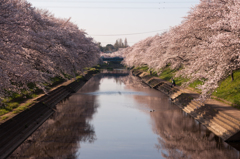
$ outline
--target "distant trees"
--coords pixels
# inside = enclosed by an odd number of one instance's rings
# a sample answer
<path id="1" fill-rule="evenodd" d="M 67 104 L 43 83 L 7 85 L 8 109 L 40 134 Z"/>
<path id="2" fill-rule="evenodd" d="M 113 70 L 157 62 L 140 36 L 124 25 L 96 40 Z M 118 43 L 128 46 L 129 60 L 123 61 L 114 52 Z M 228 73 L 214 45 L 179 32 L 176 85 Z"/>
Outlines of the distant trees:
<path id="1" fill-rule="evenodd" d="M 99 42 L 99 47 L 101 51 L 107 53 L 111 53 L 119 50 L 119 48 L 125 48 L 129 47 L 126 37 L 123 44 L 123 42 L 122 39 L 117 39 L 114 45 L 110 44 L 108 44 L 104 47 L 103 48 Z"/>
<path id="2" fill-rule="evenodd" d="M 51 77 L 60 76 L 64 78 L 64 74 L 68 74 L 73 76 L 77 73 L 81 73 L 84 67 L 88 67 L 97 64 L 100 56 L 98 45 L 94 43 L 92 38 L 86 37 L 86 33 L 78 28 L 79 27 L 65 19 L 56 18 L 46 10 L 41 10 L 33 8 L 27 1 L 21 0 L 13 0 L 9 1 L 5 0 L 0 0 L 0 44 L 1 48 L 0 53 L 0 98 L 2 98 L 9 94 L 9 92 L 19 92 L 23 89 L 28 89 L 28 83 L 34 83 L 38 87 L 44 89 L 44 83 L 51 83 Z"/>
<path id="3" fill-rule="evenodd" d="M 125 37 L 124 44 L 122 40 L 122 39 L 115 40 L 117 41 L 115 42 L 114 46 L 116 49 L 117 50 L 120 48 L 125 48 L 129 46 L 127 42 L 127 40 Z"/>
<path id="4" fill-rule="evenodd" d="M 202 96 L 205 97 L 218 87 L 218 82 L 230 75 L 235 70 L 240 68 L 240 47 L 239 43 L 240 39 L 240 20 L 239 16 L 240 8 L 240 2 L 233 0 L 215 0 L 209 1 L 201 0 L 200 4 L 194 7 L 189 13 L 189 14 L 180 25 L 172 28 L 167 32 L 161 35 L 157 35 L 153 37 L 150 37 L 138 43 L 131 47 L 125 49 L 123 54 L 125 57 L 124 64 L 131 66 L 139 66 L 146 63 L 150 68 L 154 69 L 160 73 L 162 68 L 163 68 L 170 64 L 172 69 L 176 69 L 183 68 L 177 72 L 176 76 L 183 76 L 189 78 L 191 83 L 192 82 L 197 79 L 205 81 L 203 85 L 198 86 L 202 91 Z"/>

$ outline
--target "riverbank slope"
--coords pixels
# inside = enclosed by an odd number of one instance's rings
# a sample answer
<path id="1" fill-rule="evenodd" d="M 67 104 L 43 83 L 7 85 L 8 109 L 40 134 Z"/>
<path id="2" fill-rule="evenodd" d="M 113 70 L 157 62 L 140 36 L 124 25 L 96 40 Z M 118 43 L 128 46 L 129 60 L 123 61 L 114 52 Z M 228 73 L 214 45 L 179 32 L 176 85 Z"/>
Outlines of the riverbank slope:
<path id="1" fill-rule="evenodd" d="M 61 101 L 72 93 L 77 92 L 91 77 L 99 71 L 96 70 L 94 71 L 88 71 L 83 78 L 69 80 L 58 86 L 57 86 L 47 94 L 46 94 L 35 99 L 33 104 L 23 111 L 8 119 L 1 123 L 0 128 L 0 158 L 5 158 L 13 152 L 19 145 L 39 127 L 55 112 L 55 105 Z"/>
<path id="2" fill-rule="evenodd" d="M 193 90 L 188 89 L 184 89 L 178 86 L 171 87 L 171 83 L 160 78 L 151 76 L 150 73 L 145 72 L 141 70 L 132 70 L 132 74 L 141 78 L 141 80 L 152 88 L 156 89 L 164 93 L 170 97 L 173 103 L 177 105 L 185 112 L 201 123 L 205 126 L 215 134 L 220 137 L 225 141 L 240 141 L 240 120 L 239 113 L 240 115 L 240 110 L 234 108 L 227 104 L 218 101 L 213 99 L 209 99 L 204 102 L 199 102 L 201 101 L 195 100 L 201 95 Z"/>

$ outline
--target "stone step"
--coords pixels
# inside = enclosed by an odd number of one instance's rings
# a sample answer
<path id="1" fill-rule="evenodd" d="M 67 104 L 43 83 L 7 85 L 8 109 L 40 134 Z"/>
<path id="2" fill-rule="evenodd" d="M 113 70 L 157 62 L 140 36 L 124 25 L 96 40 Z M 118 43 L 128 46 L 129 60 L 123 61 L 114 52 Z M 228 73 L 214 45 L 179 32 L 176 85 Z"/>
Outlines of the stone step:
<path id="1" fill-rule="evenodd" d="M 171 91 L 167 86 L 166 87 L 164 83 L 163 85 L 161 85 L 159 90 L 161 91 L 168 92 L 168 95 Z"/>
<path id="2" fill-rule="evenodd" d="M 216 135 L 222 138 L 224 139 L 222 140 L 226 140 L 228 137 L 223 136 L 220 132 L 216 131 L 214 128 L 207 126 L 206 126 L 208 129 L 209 130 L 215 134 Z"/>
<path id="3" fill-rule="evenodd" d="M 240 130 L 240 126 L 233 121 L 230 120 L 221 115 L 222 114 L 218 112 L 218 115 L 217 113 L 215 117 L 223 121 L 230 126 L 237 130 Z"/>
<path id="4" fill-rule="evenodd" d="M 138 75 L 139 77 L 143 78 L 143 77 L 148 75 L 150 74 L 146 72 L 142 72 L 142 73 Z"/>
<path id="5" fill-rule="evenodd" d="M 174 93 L 174 90 L 171 88 L 173 87 L 171 87 L 167 84 L 166 83 L 160 86 L 164 89 L 166 89 L 164 90 L 168 92 L 168 94 L 170 94 Z"/>
<path id="6" fill-rule="evenodd" d="M 154 88 L 155 88 L 163 84 L 164 83 L 160 82 L 158 83 L 151 87 Z"/>
<path id="7" fill-rule="evenodd" d="M 191 106 L 194 110 L 197 109 L 201 108 L 201 105 L 198 104 L 193 100 L 188 104 L 190 108 Z"/>
<path id="8" fill-rule="evenodd" d="M 220 111 L 218 111 L 219 114 L 230 121 L 231 121 L 237 125 L 240 126 L 240 121 L 224 113 Z"/>
<path id="9" fill-rule="evenodd" d="M 194 118 L 195 118 L 199 115 L 194 111 L 193 111 L 189 114 Z"/>
<path id="10" fill-rule="evenodd" d="M 216 131 L 217 131 L 219 135 L 217 135 L 225 140 L 234 134 L 230 134 L 232 133 L 227 130 L 228 129 L 223 128 L 214 122 L 212 121 L 210 121 L 208 125 L 210 127 Z"/>
<path id="11" fill-rule="evenodd" d="M 175 87 L 170 87 L 172 86 L 166 83 L 164 84 L 166 88 L 167 88 L 173 92 L 178 92 L 179 90 L 179 89 Z"/>
<path id="12" fill-rule="evenodd" d="M 135 76 L 136 76 L 141 73 L 142 73 L 142 71 L 136 70 L 132 70 L 132 74 Z"/>
<path id="13" fill-rule="evenodd" d="M 147 84 L 151 83 L 149 82 L 155 79 L 154 78 L 153 76 L 152 78 L 151 78 L 147 80 L 146 81 Z"/>
<path id="14" fill-rule="evenodd" d="M 195 111 L 190 107 L 186 106 L 186 108 L 185 106 L 183 110 L 187 113 L 189 114 L 190 113 L 193 111 Z"/>
<path id="15" fill-rule="evenodd" d="M 222 127 L 229 131 L 233 134 L 237 132 L 238 130 L 233 127 L 231 127 L 231 126 L 227 124 L 223 121 L 216 117 L 215 118 L 214 116 L 212 121 L 216 123 Z"/>
<path id="16" fill-rule="evenodd" d="M 192 100 L 192 103 L 199 107 L 206 105 L 205 104 L 201 102 L 196 100 Z"/>
<path id="17" fill-rule="evenodd" d="M 199 108 L 198 107 L 191 103 L 190 104 L 189 102 L 188 107 L 190 107 L 194 110 Z"/>
<path id="18" fill-rule="evenodd" d="M 183 93 L 180 89 L 179 91 L 175 93 L 172 95 L 171 94 L 171 99 L 175 99 L 176 98 Z"/>
<path id="19" fill-rule="evenodd" d="M 187 113 L 188 113 L 188 114 L 192 111 L 190 110 L 186 107 L 185 106 L 182 110 Z"/>
<path id="20" fill-rule="evenodd" d="M 161 86 L 164 87 L 166 89 L 171 90 L 172 89 L 168 84 L 165 83 Z"/>
<path id="21" fill-rule="evenodd" d="M 193 111 L 195 111 L 195 109 L 196 109 L 193 105 L 189 104 L 188 107 L 189 108 Z"/>
<path id="22" fill-rule="evenodd" d="M 135 76 L 139 76 L 142 72 L 140 71 L 136 73 L 135 72 Z"/>
<path id="23" fill-rule="evenodd" d="M 204 117 L 206 113 L 205 111 L 201 112 L 196 112 L 196 116 L 195 119 L 197 120 L 204 119 L 205 121 Z"/>

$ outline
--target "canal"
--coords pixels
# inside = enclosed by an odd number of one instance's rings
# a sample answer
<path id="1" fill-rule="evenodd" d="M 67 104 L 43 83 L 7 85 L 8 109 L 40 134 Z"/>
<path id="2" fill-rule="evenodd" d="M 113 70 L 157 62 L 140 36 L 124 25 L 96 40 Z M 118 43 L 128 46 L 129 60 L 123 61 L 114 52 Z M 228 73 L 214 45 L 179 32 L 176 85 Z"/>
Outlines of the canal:
<path id="1" fill-rule="evenodd" d="M 138 78 L 131 75 L 122 74 L 123 76 L 108 73 L 97 75 L 90 79 L 77 93 L 73 94 L 57 105 L 55 109 L 56 113 L 49 119 L 19 147 L 9 158 L 54 158 L 65 159 L 69 158 L 76 159 L 135 159 L 177 158 L 212 159 L 216 158 L 227 159 L 239 159 L 239 151 L 227 144 L 189 116 L 176 106 L 172 104 L 168 97 L 160 92 L 150 88 L 142 83 Z"/>

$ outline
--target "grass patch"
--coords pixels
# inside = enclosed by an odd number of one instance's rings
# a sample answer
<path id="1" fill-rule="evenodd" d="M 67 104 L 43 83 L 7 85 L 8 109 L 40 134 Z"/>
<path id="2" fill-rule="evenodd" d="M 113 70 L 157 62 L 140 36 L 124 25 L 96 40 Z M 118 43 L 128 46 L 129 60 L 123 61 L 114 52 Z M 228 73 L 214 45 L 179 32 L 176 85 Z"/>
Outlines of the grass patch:
<path id="1" fill-rule="evenodd" d="M 4 116 L 0 118 L 3 120 L 5 120 L 9 118 L 8 116 Z"/>
<path id="2" fill-rule="evenodd" d="M 77 76 L 76 75 L 76 79 L 82 79 L 84 77 L 81 75 Z"/>
<path id="3" fill-rule="evenodd" d="M 84 72 L 85 74 L 90 71 L 100 72 L 99 68 L 100 70 L 100 65 L 99 65 L 92 67 L 88 67 L 84 68 L 85 71 Z"/>
<path id="4" fill-rule="evenodd" d="M 20 106 L 13 111 L 14 114 L 20 113 L 21 112 L 27 109 L 28 109 L 29 105 L 31 105 L 31 103 L 28 103 L 22 106 Z"/>
<path id="5" fill-rule="evenodd" d="M 8 113 L 9 112 L 11 111 L 9 110 L 4 109 L 6 108 L 1 108 L 0 111 L 0 116 L 1 116 Z"/>
<path id="6" fill-rule="evenodd" d="M 9 102 L 11 103 L 6 103 L 6 106 L 4 108 L 0 108 L 0 116 L 1 116 L 11 111 L 19 106 L 19 103 L 17 102 Z"/>
<path id="7" fill-rule="evenodd" d="M 225 80 L 221 81 L 218 88 L 214 91 L 212 95 L 217 96 L 215 97 L 221 98 L 230 102 L 234 104 L 232 105 L 238 107 L 240 106 L 240 70 L 234 72 L 234 81 L 232 81 L 231 76 L 228 76 Z"/>
<path id="8" fill-rule="evenodd" d="M 165 67 L 162 71 L 162 72 L 159 77 L 159 78 L 163 79 L 167 81 L 171 81 L 172 76 L 173 78 L 175 74 L 175 73 L 178 71 L 170 69 L 169 65 L 168 67 Z M 175 80 L 175 82 L 177 82 L 175 78 L 174 78 Z"/>
<path id="9" fill-rule="evenodd" d="M 180 86 L 184 83 L 189 81 L 189 79 L 188 78 L 180 77 L 176 77 L 174 78 L 176 85 Z"/>
<path id="10" fill-rule="evenodd" d="M 195 80 L 195 81 L 189 84 L 189 87 L 196 89 L 198 88 L 195 88 L 199 85 L 203 85 L 204 83 L 204 82 L 199 80 Z"/>
<path id="11" fill-rule="evenodd" d="M 27 103 L 23 105 L 16 108 L 13 112 L 15 114 L 16 114 L 25 110 L 29 108 L 28 107 L 32 104 L 32 102 L 28 102 L 30 103 Z"/>
<path id="12" fill-rule="evenodd" d="M 201 90 L 197 88 L 195 88 L 199 85 L 203 85 L 204 83 L 204 82 L 198 79 L 193 82 L 189 84 L 189 88 L 190 87 L 194 89 L 199 93 L 201 93 Z"/>
<path id="13" fill-rule="evenodd" d="M 28 86 L 29 89 L 27 90 L 21 90 L 21 93 L 10 92 L 9 90 L 8 94 L 9 92 L 9 97 L 4 99 L 3 98 L 2 105 L 3 103 L 2 107 L 0 104 L 0 116 L 4 116 L 3 115 L 8 113 L 11 112 L 16 114 L 27 109 L 31 103 L 27 103 L 24 105 L 19 107 L 20 103 L 26 102 L 28 99 L 32 99 L 37 97 L 44 92 L 40 89 L 33 83 L 29 83 Z M 61 84 L 67 80 L 61 77 L 53 77 L 55 78 L 51 78 L 51 84 L 46 84 L 48 83 L 42 84 L 45 85 L 47 90 L 49 90 L 60 84 Z M 100 65 L 98 65 L 91 68 L 86 68 L 87 71 L 99 71 Z M 69 75 L 63 73 L 64 77 L 68 79 L 71 79 L 72 77 L 73 76 Z M 82 79 L 84 77 L 81 75 L 77 75 L 76 77 L 77 81 L 78 79 Z"/>
<path id="14" fill-rule="evenodd" d="M 149 69 L 150 68 L 146 65 L 143 66 L 134 68 L 136 69 L 144 71 L 148 71 Z"/>
<path id="15" fill-rule="evenodd" d="M 181 70 L 182 69 L 183 69 L 182 65 L 179 69 L 174 69 L 174 70 L 170 68 L 170 64 L 168 64 L 167 67 L 161 69 L 162 72 L 159 77 L 160 78 L 165 80 L 171 82 L 171 78 L 173 77 L 175 81 L 176 85 L 180 86 L 184 83 L 189 81 L 189 79 L 181 76 L 177 77 L 174 77 L 177 71 Z"/>
<path id="16" fill-rule="evenodd" d="M 169 64 L 168 66 L 162 69 L 162 73 L 159 76 L 156 71 L 152 71 L 154 70 L 152 69 L 149 70 L 148 66 L 137 67 L 133 69 L 143 70 L 141 71 L 148 71 L 146 72 L 151 73 L 152 76 L 155 76 L 167 81 L 171 82 L 171 79 L 173 76 L 175 81 L 176 85 L 180 86 L 185 82 L 189 81 L 189 79 L 182 77 L 174 77 L 175 75 L 175 73 L 181 69 L 183 68 L 181 68 L 178 70 L 173 70 L 169 67 L 171 66 Z"/>
<path id="17" fill-rule="evenodd" d="M 96 71 L 98 69 L 95 67 L 87 67 L 85 68 L 84 69 L 84 70 L 89 71 Z"/>

